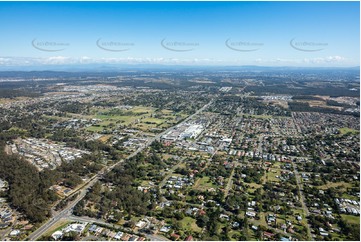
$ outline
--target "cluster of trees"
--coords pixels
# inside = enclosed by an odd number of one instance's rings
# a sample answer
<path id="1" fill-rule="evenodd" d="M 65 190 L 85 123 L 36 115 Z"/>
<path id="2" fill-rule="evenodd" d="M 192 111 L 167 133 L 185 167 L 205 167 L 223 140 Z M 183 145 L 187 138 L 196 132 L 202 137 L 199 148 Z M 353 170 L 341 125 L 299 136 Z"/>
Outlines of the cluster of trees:
<path id="1" fill-rule="evenodd" d="M 25 97 L 37 97 L 41 95 L 39 92 L 30 91 L 28 90 L 16 89 L 0 88 L 0 98 L 8 98 Z"/>
<path id="2" fill-rule="evenodd" d="M 360 241 L 360 226 L 357 224 L 352 224 L 347 221 L 343 219 L 338 220 L 338 224 L 341 229 L 342 234 L 346 236 L 347 240 L 356 241 Z"/>
<path id="3" fill-rule="evenodd" d="M 25 114 L 18 110 L 10 110 L 0 109 L 0 116 L 6 116 L 7 120 L 1 122 L 0 126 L 0 130 L 8 134 L 12 134 L 12 136 L 16 136 L 28 135 L 32 137 L 39 138 L 43 138 L 46 132 L 44 128 L 46 125 L 44 122 L 38 119 L 39 115 L 35 112 L 30 112 Z M 8 113 L 11 112 L 11 115 Z"/>
<path id="4" fill-rule="evenodd" d="M 359 225 L 350 223 L 339 216 L 336 216 L 336 218 L 331 218 L 323 216 L 310 214 L 312 215 L 308 216 L 308 221 L 314 229 L 318 232 L 319 232 L 319 228 L 322 228 L 327 229 L 327 223 L 332 224 L 337 224 L 339 227 L 341 231 L 340 231 L 343 237 L 344 236 L 346 240 L 357 241 L 361 240 L 360 239 L 360 229 Z M 328 240 L 333 240 L 332 235 L 330 232 L 329 235 L 325 238 Z M 322 240 L 326 240 L 320 236 L 319 236 L 318 239 Z"/>
<path id="5" fill-rule="evenodd" d="M 49 216 L 50 210 L 50 205 L 59 199 L 55 192 L 49 189 L 53 184 L 61 184 L 68 187 L 73 188 L 82 182 L 82 177 L 91 175 L 97 172 L 104 166 L 100 164 L 102 157 L 100 152 L 90 154 L 77 159 L 72 162 L 65 163 L 53 170 L 46 169 L 40 172 L 36 168 L 23 158 L 17 155 L 8 155 L 4 150 L 6 142 L 15 139 L 24 134 L 24 131 L 17 129 L 10 129 L 14 126 L 8 121 L 2 121 L 0 124 L 1 135 L 0 133 L 0 178 L 4 179 L 9 182 L 9 190 L 7 195 L 12 205 L 27 216 L 32 222 L 41 222 Z M 19 119 L 17 123 L 35 132 L 37 129 L 42 130 L 42 125 L 32 122 L 31 116 L 25 116 L 23 120 Z M 105 146 L 101 143 L 95 142 L 79 142 L 78 145 L 84 144 L 87 148 L 98 151 L 102 149 L 107 150 L 109 146 Z M 61 130 L 56 133 L 56 138 L 65 140 L 67 135 L 74 136 L 66 132 L 64 134 Z"/>
<path id="6" fill-rule="evenodd" d="M 291 201 L 296 204 L 298 202 L 294 198 L 294 196 L 298 195 L 298 191 L 297 186 L 289 184 L 288 182 L 280 183 L 279 184 L 270 182 L 266 182 L 263 187 L 263 190 L 268 192 L 261 192 L 260 188 L 255 190 L 254 194 L 255 196 L 254 200 L 262 206 L 258 206 L 258 210 L 268 211 L 272 211 L 275 206 L 279 205 L 282 208 L 277 212 L 284 213 L 291 213 L 292 211 L 286 203 Z M 285 194 L 281 196 L 280 193 Z"/>
<path id="7" fill-rule="evenodd" d="M 297 96 L 293 96 L 292 99 L 293 100 L 313 100 L 321 101 L 325 100 L 321 98 L 316 96 L 308 95 L 295 95 Z"/>
<path id="8" fill-rule="evenodd" d="M 109 111 L 100 113 L 101 115 L 118 116 L 141 116 L 146 114 L 149 112 L 139 112 L 135 113 L 131 111 L 125 111 L 121 109 L 117 108 L 114 108 L 110 110 Z"/>
<path id="9" fill-rule="evenodd" d="M 102 142 L 98 140 L 84 141 L 86 140 L 81 139 L 77 133 L 73 130 L 67 129 L 59 129 L 55 131 L 54 131 L 53 135 L 49 138 L 55 141 L 61 142 L 65 142 L 67 145 L 75 148 L 84 150 L 88 150 L 94 153 L 98 153 L 102 151 L 106 152 L 109 154 L 110 158 L 111 159 L 115 161 L 120 159 L 120 156 L 118 151 L 113 147 Z"/>
<path id="10" fill-rule="evenodd" d="M 300 88 L 295 88 L 291 87 L 287 84 L 282 83 L 278 84 L 271 83 L 273 84 L 262 86 L 262 89 L 258 86 L 247 86 L 245 89 L 246 92 L 253 92 L 258 95 L 268 95 L 269 93 L 276 94 L 285 94 L 299 96 L 304 96 L 304 95 L 308 96 L 312 95 L 335 96 L 335 97 L 342 96 L 346 96 L 355 97 L 360 96 L 358 92 L 350 90 L 346 85 L 344 87 L 336 86 L 331 85 L 333 84 L 324 83 L 324 85 L 317 87 L 309 87 L 300 83 Z"/>
<path id="11" fill-rule="evenodd" d="M 27 216 L 32 222 L 40 222 L 47 218 L 50 214 L 50 205 L 59 199 L 55 192 L 49 189 L 53 184 L 61 184 L 67 187 L 74 188 L 82 182 L 82 177 L 91 175 L 99 171 L 103 166 L 95 162 L 88 161 L 93 158 L 89 155 L 82 158 L 77 159 L 70 163 L 65 163 L 53 170 L 46 169 L 40 172 L 32 165 L 27 161 L 17 155 L 9 155 L 4 152 L 4 142 L 0 146 L 0 155 L 2 158 L 0 161 L 0 178 L 9 182 L 9 191 L 7 195 L 12 205 Z M 65 202 L 59 204 L 60 208 Z"/>
<path id="12" fill-rule="evenodd" d="M 290 112 L 284 108 L 279 106 L 266 104 L 260 101 L 256 98 L 245 97 L 241 97 L 234 95 L 226 95 L 228 96 L 223 96 L 217 99 L 214 105 L 209 109 L 213 112 L 216 112 L 225 115 L 237 115 L 236 109 L 241 109 L 242 113 L 248 114 L 263 115 L 286 116 L 290 116 Z"/>
<path id="13" fill-rule="evenodd" d="M 59 104 L 58 110 L 62 112 L 75 113 L 79 114 L 82 113 L 87 113 L 89 110 L 89 104 L 81 103 L 77 101 L 76 102 L 72 102 L 60 103 Z"/>
<path id="14" fill-rule="evenodd" d="M 247 203 L 248 199 L 247 195 L 243 194 L 237 194 L 233 193 L 229 195 L 228 195 L 225 202 L 226 208 L 228 210 L 236 213 L 237 215 L 239 212 L 239 211 L 247 209 Z"/>
<path id="15" fill-rule="evenodd" d="M 245 166 L 241 167 L 237 167 L 234 173 L 239 175 L 244 174 L 247 176 L 244 178 L 244 182 L 249 183 L 254 183 L 261 184 L 262 182 L 262 178 L 264 174 L 264 169 L 260 167 L 256 166 Z"/>
<path id="16" fill-rule="evenodd" d="M 105 186 L 103 187 L 100 182 L 95 184 L 85 198 L 85 200 L 80 203 L 74 208 L 74 214 L 79 215 L 85 215 L 89 216 L 102 217 L 106 218 L 106 216 L 117 211 L 119 221 L 120 217 L 119 211 L 124 211 L 123 215 L 127 215 L 129 217 L 136 215 L 146 215 L 155 205 L 155 200 L 156 198 L 149 193 L 144 193 L 143 191 L 139 191 L 136 187 L 137 183 L 136 178 L 144 178 L 146 174 L 143 166 L 144 162 L 150 163 L 154 167 L 160 167 L 165 166 L 157 155 L 153 154 L 146 156 L 142 153 L 138 153 L 138 154 L 115 168 L 104 176 L 102 182 L 106 184 L 112 184 L 112 190 Z M 97 212 L 92 212 L 85 207 L 86 201 L 96 205 Z"/>
<path id="17" fill-rule="evenodd" d="M 8 181 L 9 187 L 8 198 L 14 208 L 25 214 L 32 222 L 40 222 L 46 219 L 50 214 L 50 205 L 59 198 L 57 196 L 52 190 L 49 190 L 49 183 L 50 177 L 44 172 L 38 172 L 36 168 L 20 157 L 16 155 L 9 155 L 4 152 L 4 142 L 0 146 L 0 178 Z"/>
<path id="18" fill-rule="evenodd" d="M 288 102 L 289 109 L 294 112 L 313 112 L 328 113 L 335 114 L 352 115 L 357 116 L 358 114 L 346 112 L 331 108 L 317 107 L 312 107 L 306 102 Z"/>
<path id="19" fill-rule="evenodd" d="M 55 210 L 59 210 L 65 208 L 68 204 L 69 202 L 73 201 L 77 198 L 80 193 L 81 192 L 78 192 L 73 195 L 65 199 L 60 201 L 55 207 Z"/>
<path id="20" fill-rule="evenodd" d="M 188 92 L 179 92 L 178 90 L 175 92 L 170 92 L 164 93 L 160 92 L 155 95 L 154 93 L 141 93 L 135 98 L 128 99 L 124 100 L 124 105 L 139 106 L 150 106 L 161 109 L 169 109 L 175 112 L 181 112 L 191 114 L 201 107 L 209 101 L 204 95 L 193 95 Z"/>
<path id="21" fill-rule="evenodd" d="M 336 101 L 332 100 L 327 100 L 326 103 L 328 106 L 334 106 L 347 108 L 351 107 L 351 105 L 343 103 L 340 103 Z"/>

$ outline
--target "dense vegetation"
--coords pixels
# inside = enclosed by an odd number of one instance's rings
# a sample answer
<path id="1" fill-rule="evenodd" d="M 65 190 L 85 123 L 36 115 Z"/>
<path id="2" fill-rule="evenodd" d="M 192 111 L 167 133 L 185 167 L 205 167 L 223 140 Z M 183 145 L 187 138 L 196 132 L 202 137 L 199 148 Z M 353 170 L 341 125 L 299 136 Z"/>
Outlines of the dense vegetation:
<path id="1" fill-rule="evenodd" d="M 25 97 L 36 97 L 40 96 L 40 93 L 38 92 L 31 91 L 27 90 L 15 89 L 10 89 L 0 88 L 0 98 L 8 98 Z"/>
<path id="2" fill-rule="evenodd" d="M 353 91 L 348 89 L 347 87 L 343 88 L 332 86 L 325 82 L 323 87 L 308 87 L 302 85 L 298 86 L 303 88 L 296 88 L 290 87 L 286 84 L 277 84 L 265 86 L 261 88 L 258 86 L 246 86 L 245 91 L 254 93 L 258 95 L 266 95 L 270 93 L 279 94 L 298 95 L 296 96 L 307 95 L 320 95 L 337 97 L 340 96 L 345 96 L 358 97 L 360 92 Z"/>
<path id="3" fill-rule="evenodd" d="M 353 113 L 349 113 L 331 108 L 316 107 L 312 107 L 306 102 L 288 102 L 289 109 L 294 112 L 317 112 L 324 113 L 341 114 L 345 114 L 358 116 L 360 114 Z"/>
<path id="4" fill-rule="evenodd" d="M 0 178 L 4 179 L 9 182 L 9 188 L 10 186 L 8 197 L 12 205 L 27 216 L 31 220 L 35 222 L 41 222 L 49 216 L 50 210 L 50 204 L 57 200 L 57 196 L 53 191 L 49 190 L 48 183 L 51 178 L 47 172 L 39 173 L 36 168 L 23 159 L 15 155 L 7 155 L 4 151 L 4 142 L 0 146 L 0 169 Z"/>
<path id="5" fill-rule="evenodd" d="M 102 187 L 99 182 L 92 187 L 90 192 L 86 195 L 85 199 L 96 206 L 98 212 L 95 213 L 89 209 L 86 209 L 84 201 L 80 201 L 74 209 L 74 214 L 79 216 L 83 215 L 101 218 L 108 214 L 112 214 L 111 219 L 117 218 L 120 219 L 120 211 L 124 211 L 125 214 L 130 217 L 134 215 L 138 216 L 147 214 L 147 212 L 155 205 L 150 201 L 154 200 L 154 197 L 150 197 L 150 193 L 144 193 L 135 187 L 135 178 L 144 177 L 145 175 L 140 166 L 144 161 L 145 156 L 141 153 L 122 164 L 116 167 L 103 178 L 103 182 L 106 184 L 111 184 L 112 188 L 106 187 Z M 155 156 L 152 157 L 146 162 L 153 163 L 160 162 L 159 158 Z"/>
<path id="6" fill-rule="evenodd" d="M 40 172 L 32 165 L 28 161 L 17 155 L 9 155 L 4 151 L 6 142 L 19 137 L 23 132 L 10 129 L 11 125 L 7 122 L 1 122 L 0 125 L 1 132 L 0 137 L 0 178 L 8 181 L 10 190 L 7 195 L 10 202 L 14 208 L 16 208 L 27 216 L 27 218 L 34 222 L 40 222 L 46 219 L 50 214 L 50 207 L 55 201 L 59 199 L 55 192 L 49 189 L 52 185 L 57 184 L 63 185 L 70 188 L 74 188 L 83 181 L 80 177 L 88 176 L 100 170 L 103 166 L 100 164 L 101 156 L 99 152 L 84 156 L 69 163 L 65 163 L 53 170 L 44 170 Z M 99 146 L 94 145 L 94 150 Z"/>

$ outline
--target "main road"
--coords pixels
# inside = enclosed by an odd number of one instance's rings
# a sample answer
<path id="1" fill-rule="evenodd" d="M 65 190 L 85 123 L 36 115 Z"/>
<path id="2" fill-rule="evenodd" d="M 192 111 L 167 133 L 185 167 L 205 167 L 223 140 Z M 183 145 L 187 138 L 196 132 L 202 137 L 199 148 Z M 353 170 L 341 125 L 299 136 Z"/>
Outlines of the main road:
<path id="1" fill-rule="evenodd" d="M 76 199 L 70 202 L 65 208 L 60 211 L 55 213 L 41 226 L 35 231 L 26 238 L 32 241 L 36 240 L 41 236 L 52 226 L 60 220 L 60 219 L 68 217 L 71 215 L 72 210 L 79 201 L 84 198 L 89 188 L 91 188 L 104 174 L 109 172 L 116 166 L 120 164 L 126 160 L 132 158 L 140 152 L 148 147 L 153 141 L 158 140 L 165 134 L 174 129 L 178 124 L 171 127 L 159 134 L 149 140 L 144 146 L 139 148 L 134 152 L 128 156 L 125 160 L 123 159 L 112 165 L 105 168 L 100 171 L 90 179 L 82 186 L 78 189 L 73 192 L 72 194 L 80 192 Z M 180 124 L 185 123 L 200 113 L 208 107 L 213 101 L 212 99 L 211 101 L 198 110 L 193 114 L 184 119 Z"/>
<path id="2" fill-rule="evenodd" d="M 67 219 L 75 222 L 90 223 L 95 223 L 103 225 L 108 227 L 112 227 L 116 229 L 121 229 L 121 227 L 123 231 L 126 232 L 132 233 L 131 229 L 126 229 L 122 228 L 122 226 L 115 224 L 108 223 L 102 220 L 88 217 L 84 216 L 80 217 L 71 215 L 67 217 Z M 161 235 L 151 234 L 143 233 L 145 237 L 146 237 L 152 241 L 168 241 L 170 240 Z"/>

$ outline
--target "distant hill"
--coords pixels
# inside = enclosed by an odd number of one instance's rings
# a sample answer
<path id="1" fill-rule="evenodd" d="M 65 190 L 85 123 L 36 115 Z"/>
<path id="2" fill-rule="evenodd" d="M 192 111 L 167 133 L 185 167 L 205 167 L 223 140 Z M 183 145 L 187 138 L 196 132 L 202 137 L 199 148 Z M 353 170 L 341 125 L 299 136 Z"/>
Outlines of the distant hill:
<path id="1" fill-rule="evenodd" d="M 255 66 L 251 65 L 237 66 L 202 66 L 180 65 L 171 65 L 149 64 L 77 64 L 72 65 L 49 65 L 27 66 L 0 66 L 0 72 L 36 71 L 49 72 L 53 71 L 62 72 L 90 72 L 94 73 L 99 72 L 113 72 L 137 70 L 148 71 L 158 71 L 162 70 L 171 71 L 193 70 L 206 71 L 249 71 L 251 72 L 256 71 L 260 72 L 277 71 L 298 71 L 302 70 L 319 71 L 327 71 L 331 70 L 336 71 L 344 70 L 355 71 L 360 71 L 360 66 L 352 67 L 296 67 L 284 66 L 280 67 L 264 66 Z"/>

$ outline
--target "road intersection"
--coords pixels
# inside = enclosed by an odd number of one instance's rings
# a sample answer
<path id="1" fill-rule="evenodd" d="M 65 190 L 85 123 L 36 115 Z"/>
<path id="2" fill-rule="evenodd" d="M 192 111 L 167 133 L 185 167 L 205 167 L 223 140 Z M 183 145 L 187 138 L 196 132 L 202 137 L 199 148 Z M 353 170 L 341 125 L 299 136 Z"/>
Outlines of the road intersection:
<path id="1" fill-rule="evenodd" d="M 88 190 L 105 174 L 111 171 L 114 167 L 135 156 L 142 151 L 151 145 L 155 140 L 159 140 L 162 136 L 175 128 L 176 126 L 187 122 L 207 108 L 213 101 L 212 99 L 211 101 L 198 110 L 193 114 L 184 119 L 181 123 L 171 127 L 156 136 L 148 141 L 144 146 L 139 148 L 134 152 L 127 157 L 108 167 L 100 171 L 90 179 L 82 186 L 76 190 L 72 194 L 80 192 L 76 199 L 72 201 L 64 208 L 61 211 L 53 213 L 53 215 L 41 226 L 38 229 L 28 236 L 28 240 L 34 241 L 40 238 L 49 228 L 55 224 L 60 220 L 66 218 L 70 217 L 73 209 L 80 200 L 84 198 Z"/>

